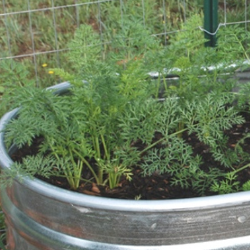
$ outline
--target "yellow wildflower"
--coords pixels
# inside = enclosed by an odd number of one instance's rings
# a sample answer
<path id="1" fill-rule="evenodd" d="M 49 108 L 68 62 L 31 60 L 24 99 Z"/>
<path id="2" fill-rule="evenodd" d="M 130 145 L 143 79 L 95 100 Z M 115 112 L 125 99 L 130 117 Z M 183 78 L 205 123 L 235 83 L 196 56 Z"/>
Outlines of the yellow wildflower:
<path id="1" fill-rule="evenodd" d="M 54 74 L 54 71 L 53 70 L 49 70 L 48 73 L 50 74 Z"/>
<path id="2" fill-rule="evenodd" d="M 45 62 L 43 65 L 42 63 L 42 67 L 47 67 L 47 64 Z"/>

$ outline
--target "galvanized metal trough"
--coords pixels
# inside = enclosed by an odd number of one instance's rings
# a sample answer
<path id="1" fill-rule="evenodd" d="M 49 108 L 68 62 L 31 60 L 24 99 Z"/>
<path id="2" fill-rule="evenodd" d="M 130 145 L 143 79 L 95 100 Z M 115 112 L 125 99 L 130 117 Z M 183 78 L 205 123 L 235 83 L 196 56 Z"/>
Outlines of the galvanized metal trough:
<path id="1" fill-rule="evenodd" d="M 22 182 L 15 180 L 12 186 L 1 190 L 1 204 L 6 217 L 8 250 L 62 250 L 66 249 L 79 250 L 87 249 L 92 250 L 165 250 L 190 249 L 194 250 L 217 249 L 250 249 L 250 192 L 241 192 L 232 194 L 207 197 L 170 200 L 126 200 L 95 197 L 60 189 L 37 179 L 24 178 Z M 0 164 L 3 169 L 9 168 L 12 162 L 4 143 L 4 133 L 0 132 Z M 15 116 L 17 110 L 13 110 L 5 115 L 0 122 L 0 131 L 2 131 L 11 118 Z M 68 82 L 52 87 L 57 91 L 65 91 L 69 86 Z"/>

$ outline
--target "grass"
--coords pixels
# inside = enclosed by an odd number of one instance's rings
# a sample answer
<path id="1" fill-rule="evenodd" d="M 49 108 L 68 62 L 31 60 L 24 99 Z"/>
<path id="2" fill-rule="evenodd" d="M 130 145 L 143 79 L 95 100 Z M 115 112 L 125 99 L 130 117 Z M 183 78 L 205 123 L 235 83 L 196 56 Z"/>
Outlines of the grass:
<path id="1" fill-rule="evenodd" d="M 56 79 L 45 73 L 41 65 L 46 62 L 51 67 L 65 67 L 67 63 L 65 56 L 66 44 L 71 39 L 76 28 L 82 23 L 88 23 L 101 33 L 107 29 L 113 32 L 117 25 L 117 20 L 120 20 L 125 15 L 133 16 L 135 18 L 143 19 L 144 24 L 152 29 L 152 33 L 157 34 L 161 34 L 163 42 L 167 44 L 176 31 L 180 29 L 182 24 L 188 17 L 198 13 L 202 13 L 203 4 L 203 0 L 194 1 L 174 0 L 144 0 L 140 1 L 128 0 L 112 0 L 108 1 L 102 0 L 101 2 L 95 1 L 82 0 L 64 0 L 59 1 L 43 0 L 34 1 L 12 0 L 5 0 L 0 14 L 7 13 L 12 13 L 12 14 L 0 16 L 0 52 L 1 58 L 10 57 L 14 56 L 15 60 L 23 64 L 30 73 L 30 78 L 35 78 L 38 86 L 44 87 L 54 84 Z M 241 21 L 245 14 L 245 0 L 238 1 L 227 1 L 227 21 Z M 224 22 L 224 1 L 220 1 L 220 22 Z M 103 37 L 103 42 L 107 44 L 112 35 Z M 74 6 L 77 2 L 78 6 Z"/>
<path id="2" fill-rule="evenodd" d="M 30 72 L 30 77 L 35 77 L 38 84 L 43 87 L 53 84 L 55 79 L 45 75 L 41 66 L 44 62 L 48 63 L 50 67 L 65 67 L 65 55 L 64 57 L 67 42 L 71 39 L 76 28 L 82 23 L 86 23 L 90 24 L 98 31 L 102 32 L 104 29 L 114 31 L 117 23 L 124 15 L 129 15 L 143 20 L 146 26 L 151 27 L 153 33 L 158 34 L 169 32 L 180 29 L 181 25 L 185 20 L 189 16 L 202 11 L 202 1 L 186 1 L 185 5 L 182 1 L 168 1 L 158 0 L 154 1 L 150 0 L 139 1 L 129 0 L 123 0 L 123 5 L 120 4 L 120 0 L 103 1 L 99 4 L 98 1 L 92 1 L 92 4 L 86 4 L 90 1 L 84 0 L 50 1 L 46 0 L 31 1 L 29 6 L 28 1 L 18 0 L 6 0 L 2 13 L 13 13 L 6 16 L 2 16 L 0 20 L 0 53 L 1 57 L 15 56 L 17 61 L 21 62 Z M 111 37 L 106 37 L 103 41 L 106 44 Z M 162 39 L 167 41 L 168 37 L 164 35 Z M 59 8 L 51 9 L 54 1 L 54 6 Z M 30 56 L 33 52 L 38 54 L 34 56 Z M 75 3 L 80 4 L 77 6 L 71 6 Z M 58 52 L 46 53 L 50 51 L 60 51 Z M 34 11 L 26 13 L 29 9 Z"/>
<path id="3" fill-rule="evenodd" d="M 0 249 L 5 250 L 4 244 L 6 237 L 6 233 L 4 219 L 4 215 L 2 211 L 0 211 Z"/>
<path id="4" fill-rule="evenodd" d="M 52 75 L 48 74 L 48 68 L 52 67 L 70 67 L 67 61 L 66 55 L 67 48 L 66 44 L 72 37 L 76 28 L 83 23 L 88 23 L 97 31 L 102 35 L 104 30 L 110 30 L 102 37 L 104 45 L 104 49 L 108 49 L 108 43 L 117 28 L 117 22 L 127 15 L 135 18 L 142 19 L 145 25 L 151 29 L 153 34 L 158 34 L 162 39 L 163 44 L 168 44 L 176 31 L 180 30 L 182 25 L 188 17 L 198 13 L 203 14 L 203 0 L 191 1 L 193 0 L 154 0 L 143 0 L 139 1 L 129 0 L 92 1 L 86 0 L 39 0 L 33 1 L 25 0 L 4 0 L 0 9 L 0 52 L 1 58 L 14 57 L 14 59 L 0 60 L 0 94 L 11 94 L 11 89 L 16 85 L 20 85 L 35 84 L 40 87 L 46 87 L 54 84 L 61 79 L 57 79 Z M 245 10 L 245 0 L 233 1 L 235 0 L 227 0 L 226 18 L 227 22 L 234 22 L 243 21 L 246 13 L 250 12 L 250 2 Z M 224 0 L 219 0 L 219 22 L 223 23 L 225 19 L 224 12 Z M 1 116 L 8 108 L 8 104 L 2 102 L 0 113 Z M 4 230 L 4 222 L 3 215 L 1 212 L 0 217 L 0 230 Z M 49 65 L 45 68 L 41 66 L 45 63 Z M 5 233 L 1 233 L 1 238 L 5 237 Z M 8 15 L 1 15 L 5 13 L 11 13 Z M 78 3 L 78 7 L 73 5 Z"/>

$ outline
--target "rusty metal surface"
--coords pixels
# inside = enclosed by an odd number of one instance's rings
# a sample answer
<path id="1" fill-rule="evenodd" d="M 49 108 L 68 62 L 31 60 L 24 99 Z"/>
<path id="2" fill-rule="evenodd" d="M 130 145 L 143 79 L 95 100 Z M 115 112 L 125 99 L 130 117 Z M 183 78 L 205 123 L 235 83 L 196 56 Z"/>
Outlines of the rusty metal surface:
<path id="1" fill-rule="evenodd" d="M 2 206 L 5 213 L 8 227 L 8 237 L 9 241 L 8 250 L 62 250 L 66 249 L 79 250 L 89 249 L 106 250 L 120 250 L 124 249 L 133 250 L 145 249 L 151 250 L 162 249 L 166 250 L 189 249 L 195 250 L 210 249 L 250 249 L 250 192 L 243 192 L 232 194 L 198 198 L 150 201 L 124 200 L 95 197 L 60 189 L 36 179 L 24 178 L 22 182 L 15 181 L 11 187 L 1 191 Z M 0 133 L 0 164 L 2 168 L 10 168 L 11 161 L 3 142 L 4 134 Z M 15 111 L 6 115 L 0 122 L 0 131 L 2 131 L 4 125 L 15 113 Z"/>
<path id="2" fill-rule="evenodd" d="M 12 231 L 12 237 L 15 241 L 14 247 L 8 250 L 67 249 L 132 249 L 149 249 L 153 250 L 160 249 L 204 249 L 248 249 L 250 246 L 250 207 L 249 202 L 242 202 L 237 205 L 223 207 L 204 209 L 190 209 L 178 211 L 178 209 L 171 211 L 168 209 L 154 212 L 154 210 L 139 212 L 116 210 L 114 205 L 113 209 L 102 209 L 101 200 L 99 209 L 88 206 L 79 205 L 77 201 L 73 204 L 58 200 L 53 199 L 53 189 L 51 190 L 50 197 L 39 194 L 19 183 L 15 183 L 14 186 L 6 191 L 2 191 L 3 208 L 7 216 L 9 229 Z M 139 208 L 141 203 L 137 201 L 126 201 L 129 202 L 136 202 Z M 167 206 L 167 202 L 158 205 Z M 84 194 L 82 199 L 87 198 Z M 250 196 L 249 192 L 244 193 Z M 187 201 L 183 200 L 184 205 Z"/>

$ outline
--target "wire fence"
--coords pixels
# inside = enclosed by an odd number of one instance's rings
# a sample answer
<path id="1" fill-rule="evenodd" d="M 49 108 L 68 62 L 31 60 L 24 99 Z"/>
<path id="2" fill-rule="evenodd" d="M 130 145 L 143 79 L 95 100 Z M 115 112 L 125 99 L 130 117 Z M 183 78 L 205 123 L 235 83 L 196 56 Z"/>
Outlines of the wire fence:
<path id="1" fill-rule="evenodd" d="M 125 15 L 140 18 L 145 25 L 152 27 L 152 32 L 154 35 L 161 36 L 166 46 L 171 35 L 182 30 L 182 24 L 191 16 L 198 13 L 202 16 L 203 10 L 203 0 L 194 1 L 184 0 L 180 0 L 176 1 L 172 0 L 97 0 L 90 1 L 84 0 L 2 0 L 2 8 L 0 8 L 0 61 L 11 59 L 21 62 L 32 72 L 38 82 L 43 75 L 41 65 L 48 62 L 55 67 L 61 67 L 65 61 L 63 55 L 67 49 L 66 43 L 73 37 L 74 31 L 83 23 L 89 23 L 101 36 L 105 29 L 112 29 L 113 23 L 119 20 L 123 20 Z M 219 1 L 219 25 L 215 32 L 209 34 L 214 36 L 222 26 L 231 25 L 244 25 L 246 30 L 249 31 L 250 21 L 250 0 L 244 0 L 234 1 L 230 0 Z M 203 32 L 207 32 L 202 23 L 196 27 Z M 109 42 L 103 39 L 103 43 Z"/>

